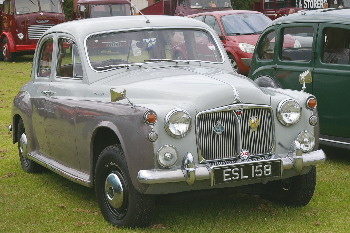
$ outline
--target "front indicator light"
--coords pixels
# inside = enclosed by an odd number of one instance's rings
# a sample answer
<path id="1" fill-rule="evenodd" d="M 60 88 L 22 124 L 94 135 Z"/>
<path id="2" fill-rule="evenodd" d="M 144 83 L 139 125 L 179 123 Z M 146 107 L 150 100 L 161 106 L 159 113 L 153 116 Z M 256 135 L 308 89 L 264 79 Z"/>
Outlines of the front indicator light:
<path id="1" fill-rule="evenodd" d="M 157 121 L 157 114 L 155 112 L 151 110 L 147 110 L 144 115 L 144 122 L 149 125 L 155 125 Z"/>
<path id="2" fill-rule="evenodd" d="M 306 104 L 307 108 L 311 109 L 312 110 L 316 108 L 317 106 L 317 102 L 316 98 L 312 96 L 313 97 L 309 97 L 307 100 Z"/>

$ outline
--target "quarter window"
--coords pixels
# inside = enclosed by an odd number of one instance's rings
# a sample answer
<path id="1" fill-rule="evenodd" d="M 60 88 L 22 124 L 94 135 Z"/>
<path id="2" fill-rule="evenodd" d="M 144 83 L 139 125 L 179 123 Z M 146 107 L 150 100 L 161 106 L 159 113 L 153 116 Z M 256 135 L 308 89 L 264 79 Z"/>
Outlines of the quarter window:
<path id="1" fill-rule="evenodd" d="M 312 27 L 291 27 L 283 29 L 283 42 L 281 52 L 281 60 L 295 61 L 299 61 L 306 62 L 310 61 L 312 57 L 312 47 L 313 43 L 314 31 Z"/>
<path id="2" fill-rule="evenodd" d="M 53 39 L 51 38 L 47 40 L 46 40 L 41 47 L 38 63 L 38 71 L 37 76 L 40 77 L 45 77 L 49 78 L 51 74 L 52 61 L 53 45 Z"/>
<path id="3" fill-rule="evenodd" d="M 211 16 L 208 16 L 208 14 L 205 18 L 205 23 L 216 31 L 218 35 L 222 35 L 222 33 L 220 29 L 219 25 L 215 17 Z"/>
<path id="4" fill-rule="evenodd" d="M 72 40 L 64 38 L 60 38 L 58 41 L 58 49 L 59 47 L 57 63 L 58 61 L 57 67 L 56 76 L 60 78 L 67 78 L 82 79 L 83 75 L 81 62 L 76 45 Z"/>
<path id="5" fill-rule="evenodd" d="M 349 29 L 337 28 L 326 28 L 324 31 L 324 47 L 322 59 L 322 62 L 326 63 L 341 64 L 350 64 L 349 55 L 350 57 L 349 49 L 350 51 L 350 31 Z"/>
<path id="6" fill-rule="evenodd" d="M 275 44 L 276 32 L 274 31 L 272 31 L 267 34 L 263 35 L 260 41 L 258 49 L 258 58 L 261 60 L 272 60 L 274 56 L 274 48 Z"/>

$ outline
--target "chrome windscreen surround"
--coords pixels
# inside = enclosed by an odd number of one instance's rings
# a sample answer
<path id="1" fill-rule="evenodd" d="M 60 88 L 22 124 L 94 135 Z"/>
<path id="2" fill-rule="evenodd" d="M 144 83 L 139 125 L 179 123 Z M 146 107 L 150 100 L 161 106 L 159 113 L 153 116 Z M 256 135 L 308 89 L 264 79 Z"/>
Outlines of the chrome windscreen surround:
<path id="1" fill-rule="evenodd" d="M 196 134 L 197 148 L 200 162 L 208 162 L 222 160 L 228 160 L 237 159 L 241 150 L 247 150 L 253 156 L 259 155 L 264 156 L 272 154 L 275 149 L 275 135 L 273 113 L 271 107 L 266 105 L 236 104 L 199 112 L 196 116 Z"/>

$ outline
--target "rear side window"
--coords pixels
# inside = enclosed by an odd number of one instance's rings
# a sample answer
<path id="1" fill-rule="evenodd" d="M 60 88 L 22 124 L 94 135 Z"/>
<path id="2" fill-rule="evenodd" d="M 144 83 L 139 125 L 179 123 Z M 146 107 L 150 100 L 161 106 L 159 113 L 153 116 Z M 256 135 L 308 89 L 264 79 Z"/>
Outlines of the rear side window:
<path id="1" fill-rule="evenodd" d="M 350 31 L 349 29 L 337 28 L 325 28 L 325 29 L 323 33 L 324 43 L 324 47 L 323 51 L 322 60 L 323 63 L 342 64 L 350 64 L 349 58 L 350 54 L 349 55 L 350 45 L 349 46 L 350 38 Z"/>
<path id="2" fill-rule="evenodd" d="M 51 38 L 45 41 L 41 47 L 38 63 L 38 71 L 37 75 L 38 77 L 42 77 L 49 78 L 51 74 L 52 61 L 53 49 L 53 39 Z"/>
<path id="3" fill-rule="evenodd" d="M 274 50 L 275 44 L 276 32 L 274 31 L 272 31 L 267 34 L 264 34 L 261 39 L 259 44 L 258 51 L 258 58 L 261 60 L 272 60 L 274 56 Z"/>
<path id="4" fill-rule="evenodd" d="M 291 27 L 283 29 L 283 40 L 280 58 L 281 60 L 294 61 L 309 62 L 312 57 L 312 47 L 313 43 L 314 31 L 313 27 Z"/>

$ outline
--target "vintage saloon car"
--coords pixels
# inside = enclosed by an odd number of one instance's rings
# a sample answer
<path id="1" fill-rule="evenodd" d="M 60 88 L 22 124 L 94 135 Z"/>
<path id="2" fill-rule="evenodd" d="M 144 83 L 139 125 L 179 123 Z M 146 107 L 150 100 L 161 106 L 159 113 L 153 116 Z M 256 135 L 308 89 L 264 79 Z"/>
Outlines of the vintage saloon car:
<path id="1" fill-rule="evenodd" d="M 272 197 L 291 205 L 306 205 L 312 197 L 316 182 L 316 165 L 326 159 L 322 150 L 317 150 L 318 137 L 315 133 L 317 122 L 315 97 L 304 92 L 259 87 L 252 81 L 235 73 L 215 31 L 202 22 L 190 18 L 163 16 L 121 16 L 68 22 L 53 27 L 45 33 L 39 42 L 34 58 L 31 80 L 23 86 L 14 100 L 12 130 L 14 143 L 18 143 L 19 154 L 22 167 L 26 172 L 34 172 L 44 166 L 67 178 L 89 187 L 94 187 L 101 211 L 106 220 L 117 226 L 144 226 L 149 223 L 156 194 L 176 193 L 187 191 L 241 186 L 251 184 L 265 184 L 266 190 L 263 196 Z M 179 48 L 184 51 L 186 59 L 172 59 Z"/>
<path id="2" fill-rule="evenodd" d="M 320 128 L 320 144 L 350 149 L 350 128 L 346 122 L 348 122 L 350 112 L 348 107 L 350 103 L 348 91 L 350 84 L 350 9 L 323 9 L 325 10 L 304 11 L 280 18 L 274 21 L 271 26 L 265 29 L 257 44 L 256 50 L 251 63 L 251 68 L 249 77 L 256 81 L 259 85 L 302 90 L 299 81 L 301 73 L 309 72 L 310 76 L 308 83 L 305 86 L 306 92 L 310 93 L 317 97 L 318 105 Z M 298 42 L 292 45 L 285 42 L 292 37 Z"/>

